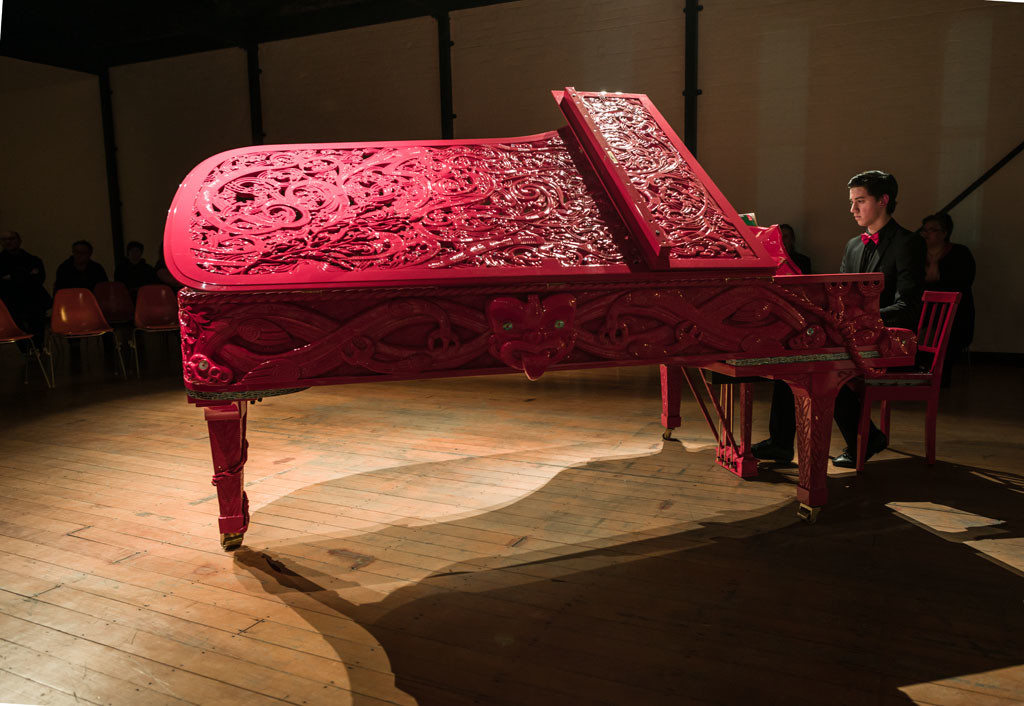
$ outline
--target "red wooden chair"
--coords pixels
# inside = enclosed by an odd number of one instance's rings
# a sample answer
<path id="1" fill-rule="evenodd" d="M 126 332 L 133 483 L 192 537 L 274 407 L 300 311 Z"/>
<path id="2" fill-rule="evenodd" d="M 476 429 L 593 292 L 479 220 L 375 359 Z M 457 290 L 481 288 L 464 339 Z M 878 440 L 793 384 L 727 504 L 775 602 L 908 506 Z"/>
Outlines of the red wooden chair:
<path id="1" fill-rule="evenodd" d="M 130 345 L 133 351 L 137 374 L 141 378 L 141 373 L 136 335 L 139 331 L 148 332 L 179 332 L 178 307 L 175 293 L 170 287 L 164 284 L 153 284 L 141 287 L 138 291 L 135 305 L 134 324 Z"/>
<path id="2" fill-rule="evenodd" d="M 45 381 L 48 387 L 54 387 L 41 359 L 40 352 L 35 346 L 32 335 L 24 332 L 15 323 L 3 301 L 0 299 L 0 343 L 13 343 L 24 340 L 28 341 L 31 356 L 38 362 Z M 28 370 L 26 366 L 26 383 L 28 380 Z"/>
<path id="3" fill-rule="evenodd" d="M 929 466 L 935 463 L 935 434 L 938 402 L 943 364 L 949 340 L 949 335 L 961 297 L 961 293 L 925 291 L 922 298 L 923 306 L 918 328 L 918 351 L 932 354 L 929 368 L 912 371 L 890 371 L 879 377 L 864 379 L 863 401 L 858 430 L 857 449 L 857 473 L 862 470 L 868 442 L 871 410 L 874 401 L 881 401 L 881 415 L 880 430 L 888 437 L 890 428 L 890 402 L 904 400 L 927 402 L 926 423 L 926 455 Z"/>
<path id="4" fill-rule="evenodd" d="M 130 293 L 125 283 L 117 281 L 97 283 L 93 291 L 106 320 L 111 324 L 127 324 L 132 322 L 135 306 Z"/>
<path id="5" fill-rule="evenodd" d="M 121 352 L 121 344 L 115 332 L 105 318 L 97 300 L 90 290 L 83 288 L 69 288 L 59 290 L 55 293 L 51 318 L 51 333 L 65 338 L 76 338 L 99 337 L 108 333 L 114 337 L 115 349 L 122 375 L 127 378 L 126 370 Z"/>

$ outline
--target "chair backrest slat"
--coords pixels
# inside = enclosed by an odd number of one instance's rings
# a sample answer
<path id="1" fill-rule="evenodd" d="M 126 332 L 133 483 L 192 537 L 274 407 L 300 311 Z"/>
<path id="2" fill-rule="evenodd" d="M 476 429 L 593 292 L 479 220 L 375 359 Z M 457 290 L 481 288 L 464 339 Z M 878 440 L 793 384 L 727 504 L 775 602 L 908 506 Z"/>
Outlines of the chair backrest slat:
<path id="1" fill-rule="evenodd" d="M 940 303 L 936 303 L 928 308 L 929 312 L 928 320 L 924 329 L 919 335 L 919 350 L 934 352 L 938 343 L 939 334 L 943 320 L 943 311 L 944 305 Z"/>
<path id="2" fill-rule="evenodd" d="M 918 350 L 924 352 L 933 354 L 930 369 L 932 386 L 939 385 L 941 373 L 949 341 L 949 336 L 961 296 L 958 292 L 925 291 L 922 297 L 923 305 L 918 328 Z"/>

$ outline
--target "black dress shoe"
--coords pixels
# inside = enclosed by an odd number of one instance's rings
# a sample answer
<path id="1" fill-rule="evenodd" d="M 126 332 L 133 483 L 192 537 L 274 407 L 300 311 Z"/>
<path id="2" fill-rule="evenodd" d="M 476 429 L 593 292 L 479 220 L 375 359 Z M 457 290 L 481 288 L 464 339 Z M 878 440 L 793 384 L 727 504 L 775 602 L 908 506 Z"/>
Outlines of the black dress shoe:
<path id="1" fill-rule="evenodd" d="M 856 468 L 856 459 L 854 455 L 849 452 L 848 448 L 845 448 L 842 452 L 833 459 L 833 466 L 841 468 Z"/>
<path id="2" fill-rule="evenodd" d="M 792 461 L 794 454 L 792 447 L 785 447 L 775 443 L 770 438 L 754 444 L 751 446 L 751 452 L 756 459 L 765 460 L 787 463 Z"/>
<path id="3" fill-rule="evenodd" d="M 879 431 L 869 437 L 866 454 L 865 462 L 878 453 L 886 448 L 888 444 L 887 437 Z M 856 456 L 847 446 L 842 453 L 833 459 L 833 466 L 843 468 L 856 468 Z"/>

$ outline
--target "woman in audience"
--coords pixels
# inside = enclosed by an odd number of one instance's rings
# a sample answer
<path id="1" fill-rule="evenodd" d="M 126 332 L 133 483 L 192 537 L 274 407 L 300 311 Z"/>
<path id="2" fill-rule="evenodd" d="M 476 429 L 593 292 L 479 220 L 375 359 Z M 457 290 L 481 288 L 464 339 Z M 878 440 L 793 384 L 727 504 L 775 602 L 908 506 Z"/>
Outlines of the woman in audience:
<path id="1" fill-rule="evenodd" d="M 924 218 L 919 232 L 926 242 L 927 250 L 925 281 L 925 290 L 960 292 L 962 296 L 950 335 L 950 340 L 944 365 L 942 385 L 947 388 L 950 383 L 950 375 L 953 365 L 963 354 L 973 340 L 975 312 L 972 289 L 976 271 L 975 261 L 969 248 L 962 244 L 949 242 L 954 227 L 952 219 L 947 213 L 937 213 Z"/>

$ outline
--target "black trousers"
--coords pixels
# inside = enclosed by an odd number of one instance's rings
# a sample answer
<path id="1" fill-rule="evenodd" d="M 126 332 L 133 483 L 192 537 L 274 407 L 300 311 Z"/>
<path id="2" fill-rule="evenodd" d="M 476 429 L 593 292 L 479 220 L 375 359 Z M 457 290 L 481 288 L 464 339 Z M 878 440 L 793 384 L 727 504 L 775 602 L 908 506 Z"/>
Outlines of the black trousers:
<path id="1" fill-rule="evenodd" d="M 793 446 L 796 432 L 795 409 L 794 397 L 791 389 L 787 383 L 777 380 L 774 384 L 769 424 L 769 433 L 774 444 L 788 448 Z M 861 400 L 855 392 L 845 385 L 839 391 L 836 397 L 834 411 L 834 418 L 843 436 L 851 455 L 856 452 L 857 430 L 861 408 Z M 879 432 L 872 422 L 869 435 L 874 435 Z"/>

